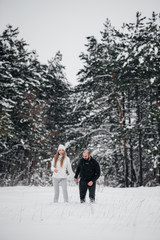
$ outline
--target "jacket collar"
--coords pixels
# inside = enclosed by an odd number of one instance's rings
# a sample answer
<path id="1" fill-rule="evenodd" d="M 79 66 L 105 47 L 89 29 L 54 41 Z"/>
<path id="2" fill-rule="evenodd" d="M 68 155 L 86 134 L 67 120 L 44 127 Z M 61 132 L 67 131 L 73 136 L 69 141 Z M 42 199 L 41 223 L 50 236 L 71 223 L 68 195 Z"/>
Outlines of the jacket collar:
<path id="1" fill-rule="evenodd" d="M 83 161 L 89 162 L 93 160 L 92 156 L 91 158 L 86 160 L 83 158 L 82 157 Z"/>

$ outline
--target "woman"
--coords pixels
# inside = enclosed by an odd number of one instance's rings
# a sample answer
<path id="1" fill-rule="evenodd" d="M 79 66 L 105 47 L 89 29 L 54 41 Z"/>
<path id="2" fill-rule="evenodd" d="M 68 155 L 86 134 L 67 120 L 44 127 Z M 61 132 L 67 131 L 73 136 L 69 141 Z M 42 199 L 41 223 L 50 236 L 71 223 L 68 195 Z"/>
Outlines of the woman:
<path id="1" fill-rule="evenodd" d="M 60 144 L 58 148 L 58 150 L 56 154 L 53 159 L 51 169 L 53 172 L 53 176 L 54 194 L 54 202 L 58 202 L 59 196 L 59 187 L 61 184 L 63 192 L 64 202 L 68 202 L 68 198 L 67 183 L 67 170 L 69 174 L 73 176 L 74 174 L 71 167 L 70 160 L 67 156 L 65 152 L 65 148 L 64 145 Z"/>

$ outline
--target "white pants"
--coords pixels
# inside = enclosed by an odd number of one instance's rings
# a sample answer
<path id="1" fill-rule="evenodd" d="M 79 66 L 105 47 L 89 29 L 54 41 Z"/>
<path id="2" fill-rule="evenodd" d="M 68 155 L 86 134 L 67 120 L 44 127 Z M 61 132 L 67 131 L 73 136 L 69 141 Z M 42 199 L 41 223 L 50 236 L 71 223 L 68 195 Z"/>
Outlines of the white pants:
<path id="1" fill-rule="evenodd" d="M 54 192 L 54 202 L 58 202 L 59 196 L 59 189 L 60 185 L 62 187 L 64 202 L 68 202 L 68 198 L 67 185 L 67 178 L 53 178 Z"/>

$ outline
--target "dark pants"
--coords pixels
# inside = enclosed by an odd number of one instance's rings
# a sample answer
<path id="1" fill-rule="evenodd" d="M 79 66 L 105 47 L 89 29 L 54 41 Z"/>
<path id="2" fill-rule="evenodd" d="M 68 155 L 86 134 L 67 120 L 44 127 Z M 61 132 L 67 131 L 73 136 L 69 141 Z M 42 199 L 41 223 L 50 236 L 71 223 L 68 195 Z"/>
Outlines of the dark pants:
<path id="1" fill-rule="evenodd" d="M 94 202 L 95 200 L 95 195 L 96 183 L 94 182 L 92 186 L 88 186 L 88 182 L 82 180 L 81 179 L 79 183 L 80 199 L 81 203 L 85 202 L 86 192 L 87 194 L 87 189 L 89 190 L 89 194 L 90 202 Z"/>

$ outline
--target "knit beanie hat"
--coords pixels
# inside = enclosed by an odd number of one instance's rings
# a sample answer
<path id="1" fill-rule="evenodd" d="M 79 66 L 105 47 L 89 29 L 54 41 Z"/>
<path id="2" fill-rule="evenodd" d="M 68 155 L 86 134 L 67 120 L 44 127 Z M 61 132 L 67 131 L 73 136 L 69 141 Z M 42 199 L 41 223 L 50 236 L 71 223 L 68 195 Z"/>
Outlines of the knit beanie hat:
<path id="1" fill-rule="evenodd" d="M 58 152 L 60 150 L 64 150 L 65 152 L 65 146 L 61 144 L 58 146 Z"/>

